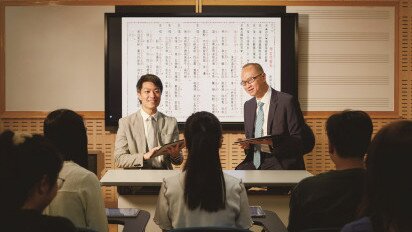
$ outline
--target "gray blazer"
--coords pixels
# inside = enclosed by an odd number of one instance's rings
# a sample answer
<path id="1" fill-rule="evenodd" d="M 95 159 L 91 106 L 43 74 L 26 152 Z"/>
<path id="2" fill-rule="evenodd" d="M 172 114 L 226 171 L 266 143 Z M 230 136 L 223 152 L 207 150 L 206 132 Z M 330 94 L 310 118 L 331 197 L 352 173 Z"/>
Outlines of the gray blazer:
<path id="1" fill-rule="evenodd" d="M 150 169 L 152 168 L 150 160 L 146 161 L 143 160 L 143 155 L 148 151 L 147 149 L 144 125 L 140 110 L 119 120 L 119 126 L 116 137 L 114 155 L 116 167 L 125 168 L 146 168 Z M 160 146 L 172 142 L 179 140 L 179 133 L 176 118 L 167 116 L 160 112 L 159 113 L 157 122 L 158 128 L 158 132 L 157 136 Z M 172 159 L 169 155 L 165 155 L 162 166 L 163 169 L 172 169 L 172 163 L 179 166 L 183 161 L 183 157 L 181 153 L 179 159 Z"/>
<path id="2" fill-rule="evenodd" d="M 273 142 L 274 145 L 271 149 L 271 153 L 262 160 L 261 169 L 304 169 L 303 154 L 303 145 L 302 138 L 303 128 L 305 125 L 304 119 L 298 102 L 292 95 L 274 90 L 272 88 L 271 100 L 269 108 L 267 128 L 268 135 L 280 135 L 281 137 L 274 137 Z M 244 120 L 245 134 L 246 138 L 253 138 L 254 136 L 256 111 L 257 104 L 255 98 L 252 98 L 244 103 Z M 254 169 L 253 160 L 254 147 L 251 145 L 251 149 L 245 150 L 246 156 L 245 160 L 235 169 Z"/>

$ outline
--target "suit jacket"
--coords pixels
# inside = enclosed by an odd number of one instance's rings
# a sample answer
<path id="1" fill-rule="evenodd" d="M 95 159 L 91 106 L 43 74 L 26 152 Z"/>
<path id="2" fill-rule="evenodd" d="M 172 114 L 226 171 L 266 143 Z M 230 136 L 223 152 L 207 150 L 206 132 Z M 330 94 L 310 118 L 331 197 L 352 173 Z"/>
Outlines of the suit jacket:
<path id="1" fill-rule="evenodd" d="M 303 145 L 302 138 L 303 128 L 305 125 L 304 119 L 298 102 L 292 95 L 274 90 L 272 89 L 271 97 L 268 116 L 267 131 L 268 135 L 280 135 L 273 138 L 273 145 L 271 148 L 271 155 L 267 156 L 262 160 L 261 169 L 266 169 L 295 170 L 304 169 L 303 154 Z M 255 97 L 245 102 L 244 107 L 244 120 L 245 134 L 246 138 L 254 138 L 255 123 L 257 103 Z M 236 169 L 251 169 L 246 167 L 252 165 L 253 165 L 254 148 L 253 145 L 247 150 L 245 150 L 246 158 Z"/>
<path id="2" fill-rule="evenodd" d="M 116 137 L 114 154 L 116 166 L 122 168 L 145 168 L 152 169 L 151 159 L 147 161 L 143 161 L 143 155 L 148 151 L 143 120 L 140 111 L 137 112 L 130 115 L 119 120 L 119 128 Z M 160 146 L 172 142 L 177 141 L 179 137 L 179 133 L 176 118 L 167 116 L 160 112 L 158 112 L 157 127 L 158 125 L 157 138 Z M 172 169 L 172 163 L 178 165 L 182 163 L 183 160 L 182 153 L 178 159 L 172 159 L 169 155 L 165 155 L 162 164 L 162 169 Z"/>

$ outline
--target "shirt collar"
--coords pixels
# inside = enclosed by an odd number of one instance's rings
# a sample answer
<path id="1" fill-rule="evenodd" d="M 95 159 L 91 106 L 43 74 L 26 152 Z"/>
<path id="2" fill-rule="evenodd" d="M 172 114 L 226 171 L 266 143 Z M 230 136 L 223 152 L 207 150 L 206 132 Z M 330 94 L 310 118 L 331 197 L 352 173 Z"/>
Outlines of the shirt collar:
<path id="1" fill-rule="evenodd" d="M 270 101 L 271 93 L 272 91 L 270 86 L 267 91 L 263 97 L 259 100 L 256 99 L 256 102 L 263 102 L 265 106 L 266 105 L 269 105 Z"/>
<path id="2" fill-rule="evenodd" d="M 143 109 L 140 109 L 140 112 L 143 119 L 145 122 L 150 116 L 154 116 L 153 117 L 156 122 L 158 118 L 158 110 L 154 115 L 150 115 L 146 113 Z"/>

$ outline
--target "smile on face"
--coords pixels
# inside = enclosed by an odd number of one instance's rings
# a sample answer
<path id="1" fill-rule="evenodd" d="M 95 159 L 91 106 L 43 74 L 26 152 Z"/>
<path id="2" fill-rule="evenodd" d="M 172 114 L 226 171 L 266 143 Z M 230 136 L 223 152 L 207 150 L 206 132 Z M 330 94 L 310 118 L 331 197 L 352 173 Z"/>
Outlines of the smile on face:
<path id="1" fill-rule="evenodd" d="M 141 102 L 141 106 L 144 111 L 150 115 L 152 115 L 157 112 L 157 108 L 160 103 L 161 97 L 161 92 L 160 88 L 155 85 L 154 83 L 150 82 L 143 82 L 141 90 L 136 94 L 138 94 L 138 98 Z"/>

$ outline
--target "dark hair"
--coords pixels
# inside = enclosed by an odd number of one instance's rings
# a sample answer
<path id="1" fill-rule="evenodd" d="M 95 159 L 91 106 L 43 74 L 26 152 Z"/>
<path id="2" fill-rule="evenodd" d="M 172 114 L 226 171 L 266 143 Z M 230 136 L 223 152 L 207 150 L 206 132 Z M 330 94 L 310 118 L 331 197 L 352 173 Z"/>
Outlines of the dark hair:
<path id="1" fill-rule="evenodd" d="M 356 111 L 346 110 L 339 113 L 334 114 L 327 119 L 326 126 L 327 134 L 329 142 L 334 148 L 339 156 L 345 158 L 358 158 L 362 159 L 366 153 L 368 147 L 370 143 L 371 137 L 373 130 L 373 126 L 372 121 L 369 115 L 362 111 Z"/>
<path id="2" fill-rule="evenodd" d="M 86 130 L 82 117 L 73 111 L 66 109 L 58 109 L 48 114 L 44 122 L 44 133 L 45 137 L 49 139 L 56 147 L 62 155 L 63 160 L 68 161 L 72 161 L 87 169 L 88 165 L 88 156 L 87 143 L 88 145 Z"/>
<path id="3" fill-rule="evenodd" d="M 264 73 L 264 71 L 261 65 L 257 63 L 248 63 L 244 65 L 243 65 L 242 69 L 246 68 L 247 67 L 252 66 L 259 72 Z"/>
<path id="4" fill-rule="evenodd" d="M 226 200 L 226 191 L 225 182 L 219 156 L 219 152 L 222 136 L 222 131 L 220 123 L 216 116 L 208 112 L 203 111 L 192 114 L 187 120 L 185 126 L 184 135 L 188 152 L 188 157 L 184 169 L 186 172 L 184 187 L 184 192 L 185 202 L 189 209 L 193 210 L 199 207 L 208 212 L 214 212 L 225 208 Z"/>
<path id="5" fill-rule="evenodd" d="M 0 193 L 0 199 L 3 199 L 2 209 L 6 212 L 9 210 L 15 211 L 21 208 L 30 196 L 34 186 L 42 181 L 45 175 L 51 187 L 55 185 L 59 173 L 62 167 L 62 161 L 56 149 L 41 135 L 17 134 L 9 130 L 7 130 L 0 134 L 0 178 L 1 184 L 6 187 Z"/>
<path id="6" fill-rule="evenodd" d="M 151 74 L 146 74 L 142 76 L 141 76 L 136 85 L 137 91 L 138 92 L 140 93 L 142 86 L 144 82 L 152 82 L 155 86 L 159 88 L 161 93 L 163 92 L 163 85 L 159 77 L 155 75 Z"/>
<path id="7" fill-rule="evenodd" d="M 412 225 L 410 221 L 412 217 L 412 189 L 410 185 L 412 178 L 410 167 L 412 160 L 412 121 L 399 121 L 391 123 L 381 129 L 376 135 L 372 141 L 367 153 L 366 168 L 366 182 L 364 198 L 360 208 L 361 216 L 369 216 L 375 232 L 394 231 L 392 232 L 408 231 L 412 231 Z"/>

